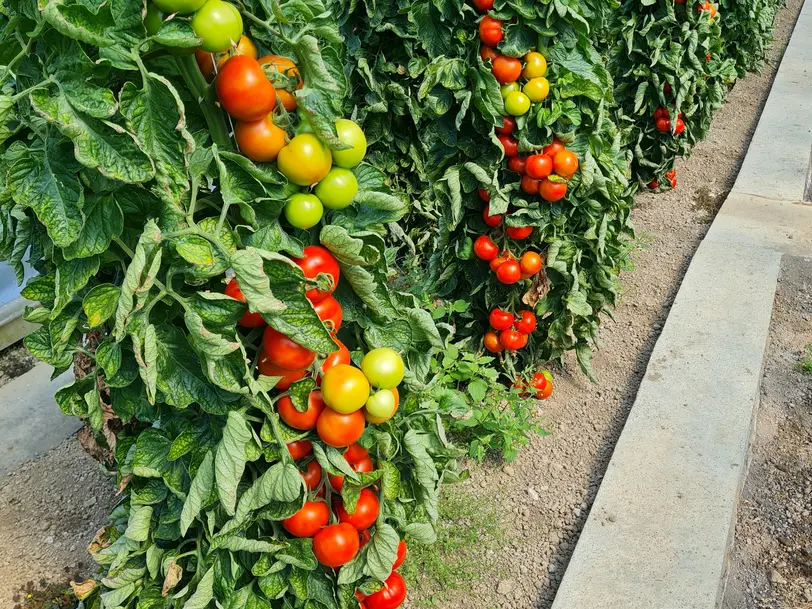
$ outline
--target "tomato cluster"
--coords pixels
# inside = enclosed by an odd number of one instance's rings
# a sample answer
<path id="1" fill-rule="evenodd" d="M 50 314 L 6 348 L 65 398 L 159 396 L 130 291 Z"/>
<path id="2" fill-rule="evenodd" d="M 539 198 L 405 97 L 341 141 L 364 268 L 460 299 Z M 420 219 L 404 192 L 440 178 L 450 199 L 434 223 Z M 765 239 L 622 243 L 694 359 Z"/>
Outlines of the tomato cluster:
<path id="1" fill-rule="evenodd" d="M 514 382 L 514 387 L 520 390 L 523 397 L 530 397 L 532 394 L 536 399 L 543 400 L 547 399 L 553 393 L 553 381 L 551 373 L 547 370 L 543 370 L 535 373 L 529 383 L 521 377 Z"/>
<path id="2" fill-rule="evenodd" d="M 706 0 L 706 1 L 698 5 L 697 9 L 700 14 L 703 12 L 707 12 L 709 16 L 709 22 L 712 22 L 718 13 L 717 6 Z"/>
<path id="3" fill-rule="evenodd" d="M 518 143 L 510 134 L 513 127 L 506 117 L 502 127 L 497 128 L 498 136 L 508 158 L 507 163 L 508 169 L 517 173 L 521 176 L 521 188 L 528 195 L 539 195 L 544 201 L 555 202 L 565 198 L 568 188 L 568 182 L 575 174 L 579 167 L 579 161 L 577 155 L 566 148 L 561 140 L 554 138 L 551 144 L 544 148 L 542 152 L 523 157 L 518 155 Z"/>
<path id="4" fill-rule="evenodd" d="M 676 170 L 673 169 L 665 173 L 666 177 L 669 181 L 671 188 L 676 188 L 677 184 L 676 174 Z M 657 190 L 660 188 L 660 184 L 658 180 L 654 178 L 647 186 L 652 190 Z"/>
<path id="5" fill-rule="evenodd" d="M 684 118 L 682 113 L 679 114 L 676 121 L 672 132 L 670 111 L 666 108 L 662 107 L 658 107 L 654 112 L 653 117 L 657 131 L 664 133 L 673 133 L 673 135 L 680 135 L 684 132 L 685 128 Z"/>
<path id="6" fill-rule="evenodd" d="M 525 347 L 528 341 L 528 335 L 535 330 L 537 323 L 536 316 L 530 310 L 521 310 L 514 314 L 497 308 L 492 310 L 489 315 L 489 322 L 492 329 L 485 333 L 483 341 L 486 349 L 493 353 L 498 353 L 504 350 L 515 351 Z"/>

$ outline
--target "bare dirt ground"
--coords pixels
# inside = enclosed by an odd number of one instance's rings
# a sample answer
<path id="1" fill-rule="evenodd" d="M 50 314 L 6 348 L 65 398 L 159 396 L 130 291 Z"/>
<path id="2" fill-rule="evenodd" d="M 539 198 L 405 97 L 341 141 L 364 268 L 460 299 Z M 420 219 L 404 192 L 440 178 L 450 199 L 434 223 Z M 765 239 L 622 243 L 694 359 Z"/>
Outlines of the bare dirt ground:
<path id="1" fill-rule="evenodd" d="M 812 342 L 812 259 L 786 257 L 783 263 L 771 326 L 750 465 L 739 509 L 723 609 L 808 609 L 812 606 L 812 440 L 812 370 L 805 371 L 799 366 Z"/>

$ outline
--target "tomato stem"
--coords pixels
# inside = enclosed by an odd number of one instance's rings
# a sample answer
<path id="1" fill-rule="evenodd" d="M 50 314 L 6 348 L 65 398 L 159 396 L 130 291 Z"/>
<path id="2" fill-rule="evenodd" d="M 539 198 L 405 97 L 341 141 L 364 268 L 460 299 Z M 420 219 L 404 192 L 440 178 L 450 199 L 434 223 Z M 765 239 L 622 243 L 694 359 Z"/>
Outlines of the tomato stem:
<path id="1" fill-rule="evenodd" d="M 187 85 L 196 97 L 208 125 L 212 140 L 220 147 L 227 149 L 233 148 L 230 138 L 228 127 L 222 112 L 215 104 L 213 94 L 213 88 L 207 84 L 197 65 L 194 55 L 189 55 L 174 58 L 179 71 Z"/>

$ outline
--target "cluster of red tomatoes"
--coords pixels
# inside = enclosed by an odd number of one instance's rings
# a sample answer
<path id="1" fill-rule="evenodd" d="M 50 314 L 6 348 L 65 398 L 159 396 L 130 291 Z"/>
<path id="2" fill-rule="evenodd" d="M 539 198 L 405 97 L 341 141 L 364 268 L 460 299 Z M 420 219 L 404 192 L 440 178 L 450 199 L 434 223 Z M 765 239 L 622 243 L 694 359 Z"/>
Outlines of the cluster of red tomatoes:
<path id="1" fill-rule="evenodd" d="M 489 322 L 492 329 L 485 333 L 483 341 L 486 349 L 493 353 L 498 353 L 504 350 L 515 351 L 525 347 L 528 341 L 528 335 L 535 330 L 537 323 L 536 317 L 530 310 L 522 310 L 514 314 L 497 308 L 492 310 L 489 315 Z"/>
<path id="2" fill-rule="evenodd" d="M 656 128 L 660 133 L 668 133 L 672 131 L 671 124 L 671 115 L 669 109 L 662 107 L 658 107 L 653 114 Z M 679 113 L 673 129 L 673 135 L 679 135 L 683 133 L 685 129 L 683 114 Z"/>
<path id="3" fill-rule="evenodd" d="M 707 0 L 701 4 L 697 8 L 699 13 L 707 12 L 709 16 L 709 22 L 712 22 L 718 13 L 717 6 Z M 678 4 L 684 4 L 686 0 L 682 0 L 682 2 L 677 1 Z"/>
<path id="4" fill-rule="evenodd" d="M 672 169 L 665 174 L 670 183 L 671 189 L 676 188 L 677 184 L 676 174 L 676 170 Z M 658 180 L 654 178 L 649 184 L 649 189 L 655 190 L 660 188 L 660 184 Z"/>
<path id="5" fill-rule="evenodd" d="M 508 158 L 507 167 L 521 176 L 521 188 L 528 195 L 539 195 L 544 201 L 553 202 L 561 200 L 566 196 L 568 188 L 568 180 L 574 176 L 579 167 L 578 157 L 557 138 L 540 153 L 530 155 L 525 157 L 518 154 L 518 141 L 510 135 L 515 125 L 510 118 L 505 117 L 503 125 L 495 130 Z"/>
<path id="6" fill-rule="evenodd" d="M 547 399 L 551 394 L 553 390 L 553 381 L 551 373 L 547 370 L 535 373 L 529 383 L 520 377 L 514 384 L 515 387 L 521 390 L 522 397 L 528 397 L 534 393 L 536 399 L 543 400 Z"/>

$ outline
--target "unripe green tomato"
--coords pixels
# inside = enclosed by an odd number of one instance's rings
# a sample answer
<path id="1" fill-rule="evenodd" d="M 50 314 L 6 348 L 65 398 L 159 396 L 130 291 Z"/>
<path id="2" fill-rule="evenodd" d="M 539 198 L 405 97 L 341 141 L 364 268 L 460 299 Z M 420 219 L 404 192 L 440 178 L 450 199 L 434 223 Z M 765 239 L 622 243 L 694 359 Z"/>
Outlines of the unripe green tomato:
<path id="1" fill-rule="evenodd" d="M 155 35 L 160 29 L 163 23 L 164 15 L 154 2 L 148 2 L 146 12 L 143 21 L 146 31 L 151 36 Z"/>
<path id="2" fill-rule="evenodd" d="M 222 0 L 207 0 L 205 4 L 196 12 L 191 21 L 192 26 L 196 36 L 202 39 L 201 49 L 212 53 L 227 51 L 233 44 L 237 44 L 243 32 L 243 24 L 241 15 L 235 6 Z"/>
<path id="3" fill-rule="evenodd" d="M 531 103 L 527 95 L 518 91 L 514 91 L 509 94 L 505 101 L 505 108 L 508 113 L 513 116 L 520 116 L 527 113 L 529 111 Z"/>
<path id="4" fill-rule="evenodd" d="M 319 182 L 315 188 L 315 193 L 325 207 L 331 209 L 343 209 L 350 205 L 358 191 L 358 184 L 355 175 L 348 169 L 340 167 L 333 167 L 323 179 Z"/>
<path id="5" fill-rule="evenodd" d="M 506 99 L 511 93 L 520 91 L 520 85 L 516 82 L 512 82 L 502 85 L 500 88 L 501 95 L 503 99 Z"/>
<path id="6" fill-rule="evenodd" d="M 370 396 L 365 405 L 366 411 L 375 418 L 388 419 L 393 415 L 396 409 L 396 401 L 393 393 L 387 389 L 381 389 Z"/>
<path id="7" fill-rule="evenodd" d="M 361 364 L 361 369 L 371 384 L 381 389 L 391 389 L 396 387 L 403 379 L 405 371 L 405 367 L 402 358 L 394 349 L 388 348 L 378 348 L 372 350 L 365 355 Z"/>
<path id="8" fill-rule="evenodd" d="M 288 199 L 284 208 L 284 214 L 289 223 L 296 228 L 303 229 L 308 229 L 316 225 L 321 219 L 323 215 L 323 205 L 316 195 L 299 193 L 293 195 Z"/>
<path id="9" fill-rule="evenodd" d="M 362 129 L 357 124 L 350 120 L 346 119 L 339 119 L 336 123 L 336 128 L 339 140 L 343 143 L 353 147 L 349 149 L 340 151 L 333 151 L 333 162 L 340 167 L 349 169 L 358 165 L 365 156 L 367 147 L 367 141 Z"/>
<path id="10" fill-rule="evenodd" d="M 173 14 L 175 13 L 183 15 L 193 13 L 200 9 L 206 2 L 206 0 L 153 0 L 158 9 L 167 14 Z"/>

